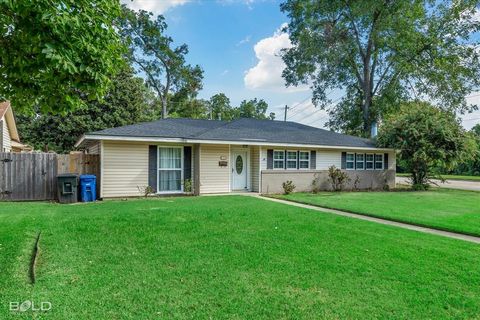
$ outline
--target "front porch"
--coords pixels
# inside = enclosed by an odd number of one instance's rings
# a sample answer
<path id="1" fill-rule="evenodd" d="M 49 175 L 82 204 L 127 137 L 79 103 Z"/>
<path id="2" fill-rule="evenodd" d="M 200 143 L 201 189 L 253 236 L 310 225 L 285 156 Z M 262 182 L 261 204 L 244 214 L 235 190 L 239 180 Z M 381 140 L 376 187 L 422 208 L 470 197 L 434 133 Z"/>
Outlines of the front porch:
<path id="1" fill-rule="evenodd" d="M 196 195 L 201 194 L 215 194 L 245 192 L 259 192 L 260 162 L 260 146 L 238 145 L 228 145 L 196 144 L 193 153 L 195 155 L 194 164 L 194 192 Z"/>

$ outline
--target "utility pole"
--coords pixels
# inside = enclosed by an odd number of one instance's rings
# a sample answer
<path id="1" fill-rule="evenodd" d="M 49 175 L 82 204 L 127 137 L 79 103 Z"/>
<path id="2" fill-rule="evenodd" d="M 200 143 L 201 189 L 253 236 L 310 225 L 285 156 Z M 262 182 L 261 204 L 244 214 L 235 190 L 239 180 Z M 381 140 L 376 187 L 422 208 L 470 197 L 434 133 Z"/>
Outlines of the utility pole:
<path id="1" fill-rule="evenodd" d="M 284 120 L 286 123 L 287 117 L 287 115 L 288 105 L 285 105 L 284 116 Z"/>

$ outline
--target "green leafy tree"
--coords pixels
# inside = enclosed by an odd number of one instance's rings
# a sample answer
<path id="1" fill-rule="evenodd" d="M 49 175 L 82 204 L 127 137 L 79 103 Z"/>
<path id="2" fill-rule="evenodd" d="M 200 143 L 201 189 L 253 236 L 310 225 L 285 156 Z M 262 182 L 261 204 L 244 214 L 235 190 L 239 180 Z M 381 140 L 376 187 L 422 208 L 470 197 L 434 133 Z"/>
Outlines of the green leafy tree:
<path id="1" fill-rule="evenodd" d="M 114 0 L 37 0 L 35 1 L 0 1 L 0 100 L 7 99 L 12 100 L 17 110 L 32 111 L 39 106 L 43 111 L 60 112 L 84 106 L 86 99 L 100 99 L 108 88 L 110 77 L 118 71 L 123 62 L 121 55 L 124 49 L 119 37 L 113 27 L 112 22 L 120 13 L 120 4 Z"/>
<path id="2" fill-rule="evenodd" d="M 335 128 L 344 128 L 348 131 L 362 131 L 365 136 L 369 135 L 371 123 L 386 114 L 385 108 L 397 107 L 401 101 L 408 99 L 425 98 L 446 109 L 464 111 L 469 108 L 464 97 L 480 85 L 480 55 L 477 49 L 478 41 L 471 37 L 479 30 L 480 25 L 474 18 L 479 0 L 448 1 L 413 0 L 397 1 L 364 0 L 360 1 L 331 0 L 287 0 L 280 6 L 290 19 L 287 29 L 293 46 L 282 53 L 286 66 L 283 75 L 288 85 L 311 84 L 314 104 L 325 109 L 333 102 L 326 96 L 331 90 L 341 88 L 347 93 L 337 107 L 331 126 Z M 362 120 L 359 128 L 358 117 L 359 113 Z"/>
<path id="3" fill-rule="evenodd" d="M 268 104 L 262 99 L 255 99 L 249 100 L 243 100 L 240 105 L 235 111 L 235 118 L 246 118 L 265 119 L 269 119 L 273 120 L 275 117 L 275 113 L 270 113 L 267 117 L 266 112 L 268 108 Z"/>
<path id="4" fill-rule="evenodd" d="M 119 26 L 122 37 L 129 48 L 129 58 L 138 69 L 139 72 L 145 75 L 147 85 L 155 91 L 161 101 L 162 113 L 163 118 L 167 117 L 169 111 L 169 98 L 174 97 L 177 103 L 188 100 L 195 96 L 198 91 L 202 89 L 203 72 L 199 65 L 193 66 L 186 63 L 185 57 L 188 53 L 188 48 L 186 44 L 174 47 L 172 38 L 165 35 L 167 25 L 163 16 L 159 14 L 154 20 L 152 13 L 142 10 L 137 12 L 129 9 L 124 6 L 122 18 L 119 21 Z"/>
<path id="5" fill-rule="evenodd" d="M 471 137 L 463 128 L 452 112 L 442 110 L 428 103 L 415 101 L 411 103 L 404 103 L 397 114 L 392 114 L 386 118 L 380 129 L 377 142 L 379 147 L 387 147 L 399 150 L 397 160 L 401 161 L 407 171 L 411 173 L 412 184 L 415 189 L 424 189 L 428 187 L 431 178 L 442 178 L 438 173 L 446 170 L 450 170 L 463 161 L 471 159 L 475 149 L 474 141 Z"/>
<path id="6" fill-rule="evenodd" d="M 446 173 L 465 175 L 471 175 L 480 176 L 480 124 L 476 124 L 469 132 L 474 140 L 476 146 L 475 151 L 472 155 L 472 158 L 460 164 L 452 170 Z"/>
<path id="7" fill-rule="evenodd" d="M 121 72 L 112 79 L 112 85 L 102 101 L 92 101 L 88 103 L 88 107 L 81 108 L 63 115 L 39 112 L 34 115 L 25 115 L 17 114 L 17 124 L 22 141 L 31 145 L 38 150 L 49 150 L 61 153 L 68 152 L 72 150 L 77 139 L 83 134 L 87 132 L 136 123 L 143 121 L 150 121 L 158 119 L 159 115 L 154 107 L 156 100 L 152 92 L 145 86 L 143 79 L 133 76 L 133 70 L 128 69 Z"/>
<path id="8" fill-rule="evenodd" d="M 188 100 L 182 100 L 177 102 L 173 101 L 170 101 L 170 110 L 169 117 L 176 118 L 181 118 L 204 119 L 209 119 L 208 105 L 208 101 L 201 99 L 197 99 L 193 98 Z"/>
<path id="9" fill-rule="evenodd" d="M 230 99 L 223 93 L 218 93 L 213 96 L 209 99 L 208 104 L 210 114 L 210 118 L 212 119 L 231 120 L 235 118 L 235 109 L 231 105 Z"/>

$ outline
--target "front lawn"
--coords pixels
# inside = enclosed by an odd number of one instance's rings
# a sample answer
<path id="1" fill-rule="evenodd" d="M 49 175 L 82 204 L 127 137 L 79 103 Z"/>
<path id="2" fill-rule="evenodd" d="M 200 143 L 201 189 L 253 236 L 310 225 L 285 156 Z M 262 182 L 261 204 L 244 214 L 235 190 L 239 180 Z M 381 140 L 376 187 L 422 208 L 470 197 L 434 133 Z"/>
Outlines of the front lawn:
<path id="1" fill-rule="evenodd" d="M 480 182 L 480 176 L 459 175 L 458 175 L 443 175 L 441 176 L 447 180 L 456 180 L 471 181 L 475 181 Z M 408 173 L 397 173 L 396 175 L 399 177 L 409 177 L 412 176 Z"/>
<path id="2" fill-rule="evenodd" d="M 196 319 L 363 319 L 385 318 L 392 319 L 471 319 L 480 315 L 480 246 L 470 243 L 266 201 L 244 196 L 224 196 L 118 201 L 108 201 L 92 204 L 65 205 L 42 203 L 0 203 L 0 319 L 169 319 L 173 318 Z M 35 314 L 30 310 L 23 313 L 9 312 L 9 301 L 51 302 L 53 308 L 44 314 Z M 28 267 L 35 236 L 41 230 L 40 249 L 35 286 L 28 283 Z"/>
<path id="3" fill-rule="evenodd" d="M 437 228 L 445 230 L 480 236 L 480 192 L 467 191 L 438 188 L 427 191 L 415 192 L 411 191 L 385 192 L 324 192 L 316 194 L 308 193 L 295 193 L 288 195 L 283 195 L 278 197 L 303 203 L 331 208 L 404 222 Z"/>

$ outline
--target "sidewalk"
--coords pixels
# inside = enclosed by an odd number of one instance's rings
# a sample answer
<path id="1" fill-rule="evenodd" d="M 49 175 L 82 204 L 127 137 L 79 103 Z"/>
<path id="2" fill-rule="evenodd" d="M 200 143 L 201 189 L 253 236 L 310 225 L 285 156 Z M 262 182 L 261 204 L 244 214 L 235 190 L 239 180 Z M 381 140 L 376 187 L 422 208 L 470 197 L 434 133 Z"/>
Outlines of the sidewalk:
<path id="1" fill-rule="evenodd" d="M 444 183 L 443 183 L 439 180 L 432 180 L 437 183 L 439 188 L 447 188 L 464 190 L 479 191 L 480 191 L 480 182 L 473 181 L 457 180 L 448 180 Z M 403 184 L 408 185 L 409 183 L 409 179 L 405 177 L 396 177 L 396 183 L 399 184 Z"/>

